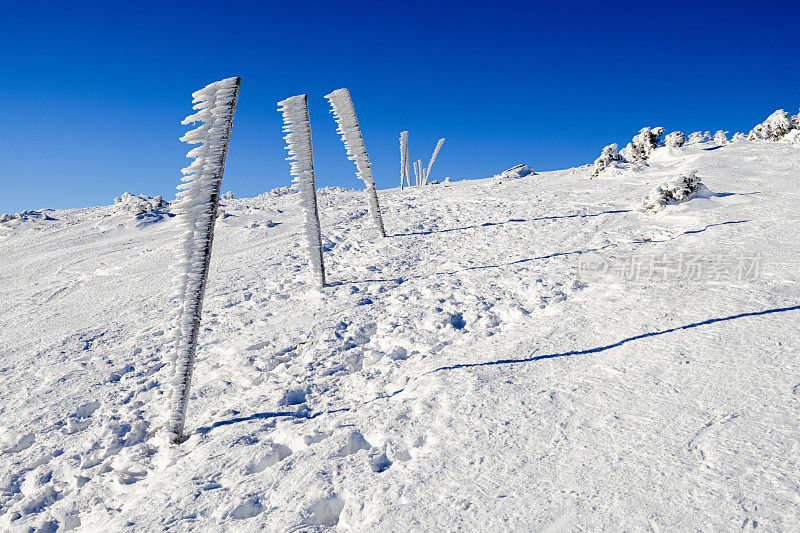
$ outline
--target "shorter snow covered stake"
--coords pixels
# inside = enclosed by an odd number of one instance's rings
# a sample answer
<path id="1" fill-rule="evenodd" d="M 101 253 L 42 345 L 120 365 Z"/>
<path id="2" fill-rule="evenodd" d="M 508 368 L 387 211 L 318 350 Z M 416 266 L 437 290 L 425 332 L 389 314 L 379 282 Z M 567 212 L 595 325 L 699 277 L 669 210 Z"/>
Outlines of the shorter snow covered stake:
<path id="1" fill-rule="evenodd" d="M 182 170 L 180 190 L 174 209 L 179 212 L 178 223 L 183 232 L 183 243 L 179 246 L 175 294 L 177 302 L 173 351 L 170 355 L 174 370 L 167 406 L 169 410 L 166 426 L 168 439 L 175 444 L 184 440 L 184 428 L 192 374 L 197 345 L 204 293 L 209 271 L 215 221 L 218 210 L 220 191 L 240 84 L 240 78 L 232 77 L 211 84 L 193 94 L 194 113 L 181 122 L 186 125 L 197 122 L 204 123 L 186 134 L 180 139 L 190 144 L 201 144 L 188 152 L 187 157 L 195 159 L 190 165 Z"/>
<path id="2" fill-rule="evenodd" d="M 307 95 L 298 95 L 278 102 L 278 111 L 282 112 L 285 136 L 291 168 L 290 172 L 299 189 L 300 202 L 304 215 L 303 231 L 308 249 L 312 274 L 322 288 L 325 284 L 325 273 L 322 252 L 321 233 L 315 182 L 315 175 L 312 139 L 307 99 Z"/>
<path id="3" fill-rule="evenodd" d="M 369 205 L 369 210 L 377 226 L 382 237 L 386 236 L 374 181 L 368 155 L 365 148 L 362 134 L 348 89 L 344 88 L 336 90 L 325 96 L 331 104 L 333 114 L 337 124 L 337 132 L 340 133 L 349 159 L 354 161 L 357 168 L 357 176 L 364 181 L 367 187 L 367 193 Z"/>
<path id="4" fill-rule="evenodd" d="M 408 150 L 408 131 L 403 131 L 400 135 L 401 166 L 401 190 L 403 189 L 406 182 L 411 186 Z"/>
<path id="5" fill-rule="evenodd" d="M 445 140 L 443 137 L 437 143 L 429 163 L 428 167 L 425 169 L 423 179 L 423 185 L 428 183 L 428 181 L 432 167 Z"/>

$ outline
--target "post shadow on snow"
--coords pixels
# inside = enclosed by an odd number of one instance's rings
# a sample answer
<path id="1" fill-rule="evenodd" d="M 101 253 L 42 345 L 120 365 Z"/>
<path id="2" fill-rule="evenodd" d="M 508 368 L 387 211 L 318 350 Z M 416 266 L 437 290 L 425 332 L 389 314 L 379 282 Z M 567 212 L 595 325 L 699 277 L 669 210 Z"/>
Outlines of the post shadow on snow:
<path id="1" fill-rule="evenodd" d="M 425 373 L 429 374 L 442 371 L 485 366 L 534 362 L 542 360 L 579 355 L 587 355 L 606 351 L 634 341 L 643 339 L 695 328 L 706 325 L 749 317 L 766 315 L 783 312 L 800 310 L 800 305 L 743 313 L 726 317 L 714 318 L 660 331 L 652 332 L 629 337 L 608 345 L 582 350 L 575 350 L 566 352 L 533 356 L 521 359 L 506 359 L 477 363 L 458 364 L 440 367 Z"/>
<path id="2" fill-rule="evenodd" d="M 262 412 L 242 417 L 236 417 L 215 422 L 208 426 L 199 427 L 192 433 L 207 434 L 214 429 L 220 427 L 242 422 L 267 419 L 271 419 L 283 417 L 298 419 L 313 419 L 325 414 L 330 414 L 352 410 L 349 408 L 341 408 L 326 411 L 322 411 L 315 413 L 310 413 L 307 409 L 303 409 L 296 411 L 272 412 Z"/>
<path id="3" fill-rule="evenodd" d="M 488 222 L 481 224 L 462 227 L 439 230 L 431 230 L 415 232 L 393 234 L 389 237 L 413 236 L 418 235 L 429 235 L 435 233 L 442 233 L 487 227 L 504 225 L 510 223 L 514 223 L 533 222 L 537 221 L 576 218 L 594 217 L 606 214 L 628 213 L 632 210 L 612 210 L 597 213 L 585 214 L 579 214 L 579 213 L 568 215 L 548 216 L 529 219 L 510 219 L 505 222 Z"/>
<path id="4" fill-rule="evenodd" d="M 601 251 L 608 248 L 620 246 L 622 244 L 628 244 L 641 245 L 666 242 L 682 236 L 701 233 L 713 227 L 745 223 L 750 220 L 738 220 L 736 221 L 729 221 L 711 224 L 696 230 L 688 230 L 668 239 L 656 240 L 635 240 L 628 243 L 614 243 L 591 249 L 578 250 L 565 252 L 558 252 L 546 255 L 516 260 L 511 262 L 492 265 L 484 265 L 468 267 L 456 270 L 423 275 L 414 275 L 402 277 L 383 279 L 368 279 L 362 280 L 331 282 L 327 284 L 330 286 L 337 286 L 349 284 L 354 285 L 365 283 L 374 283 L 393 282 L 398 284 L 411 279 L 421 279 L 427 277 L 445 275 L 451 275 L 472 270 L 477 270 L 493 268 L 500 268 L 528 262 L 554 258 L 562 256 L 577 255 Z"/>
<path id="5" fill-rule="evenodd" d="M 800 305 L 742 313 L 725 317 L 713 318 L 668 329 L 628 337 L 611 344 L 582 350 L 574 350 L 566 352 L 533 356 L 521 359 L 505 359 L 476 363 L 467 363 L 444 366 L 428 371 L 410 381 L 438 372 L 462 369 L 534 362 L 543 360 L 582 355 L 588 355 L 604 352 L 631 342 L 635 341 L 699 327 L 748 317 L 761 316 L 784 312 L 800 310 Z M 310 420 L 323 415 L 351 411 L 353 409 L 348 407 L 312 413 L 307 410 L 280 412 L 267 412 L 257 413 L 244 417 L 237 417 L 216 422 L 208 426 L 197 428 L 193 433 L 206 434 L 216 428 L 242 422 L 283 417 Z M 401 393 L 405 389 L 400 389 L 391 393 L 373 398 L 364 402 L 364 406 L 376 401 L 391 398 Z M 792 391 L 800 386 L 799 383 Z"/>

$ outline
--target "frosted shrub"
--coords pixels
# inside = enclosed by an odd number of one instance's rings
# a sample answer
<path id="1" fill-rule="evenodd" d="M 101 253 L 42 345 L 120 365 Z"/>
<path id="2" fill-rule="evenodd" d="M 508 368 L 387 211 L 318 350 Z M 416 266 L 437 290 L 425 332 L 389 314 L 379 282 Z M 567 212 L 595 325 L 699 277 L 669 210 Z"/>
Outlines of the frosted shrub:
<path id="1" fill-rule="evenodd" d="M 786 143 L 800 145 L 800 129 L 792 129 L 783 139 L 783 141 L 788 142 Z"/>
<path id="2" fill-rule="evenodd" d="M 796 127 L 798 116 L 791 117 L 784 109 L 779 109 L 773 113 L 762 123 L 755 126 L 748 135 L 749 140 L 759 140 L 776 141 L 781 139 L 791 130 Z"/>
<path id="3" fill-rule="evenodd" d="M 696 175 L 696 170 L 691 172 L 674 177 L 668 179 L 658 186 L 651 190 L 647 197 L 643 200 L 640 206 L 640 210 L 647 213 L 656 213 L 662 211 L 666 206 L 681 203 L 689 200 L 695 197 L 710 193 L 706 186 L 701 183 L 701 179 Z"/>
<path id="4" fill-rule="evenodd" d="M 618 151 L 618 145 L 615 143 L 610 145 L 605 146 L 602 151 L 600 156 L 594 161 L 594 168 L 592 173 L 592 177 L 596 177 L 604 170 L 609 167 L 614 165 L 616 161 L 621 161 L 621 157 Z"/>
<path id="5" fill-rule="evenodd" d="M 665 131 L 663 127 L 652 128 L 646 127 L 640 130 L 639 134 L 635 136 L 632 140 L 620 153 L 626 160 L 632 163 L 644 162 L 648 159 L 654 149 L 661 145 L 661 136 Z"/>
<path id="6" fill-rule="evenodd" d="M 114 202 L 119 212 L 126 212 L 131 214 L 137 216 L 152 212 L 160 208 L 168 206 L 168 203 L 164 202 L 161 196 L 150 197 L 146 195 L 134 195 L 129 192 L 125 192 L 119 197 L 114 198 Z"/>
<path id="7" fill-rule="evenodd" d="M 729 143 L 728 139 L 726 135 L 729 131 L 718 130 L 715 134 L 713 139 L 715 144 L 719 145 L 723 145 Z"/>
<path id="8" fill-rule="evenodd" d="M 235 197 L 232 192 L 233 191 L 228 191 L 222 195 L 221 198 L 226 200 L 230 200 L 235 199 Z"/>
<path id="9" fill-rule="evenodd" d="M 698 131 L 690 134 L 686 142 L 687 145 L 691 145 L 701 143 L 706 141 L 710 139 L 710 135 L 708 132 L 704 134 L 704 133 Z"/>
<path id="10" fill-rule="evenodd" d="M 735 142 L 747 140 L 747 136 L 744 133 L 738 132 L 733 135 L 732 140 L 730 141 Z"/>
<path id="11" fill-rule="evenodd" d="M 669 134 L 665 137 L 665 145 L 668 147 L 682 147 L 686 142 L 686 138 L 685 134 L 680 131 L 676 131 Z"/>

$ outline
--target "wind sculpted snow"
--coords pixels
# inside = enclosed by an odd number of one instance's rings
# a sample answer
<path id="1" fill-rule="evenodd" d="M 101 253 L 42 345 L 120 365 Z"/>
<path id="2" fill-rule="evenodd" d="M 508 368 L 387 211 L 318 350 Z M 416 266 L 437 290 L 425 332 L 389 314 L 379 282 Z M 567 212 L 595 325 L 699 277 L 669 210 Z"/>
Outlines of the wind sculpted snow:
<path id="1" fill-rule="evenodd" d="M 789 144 L 742 141 L 707 150 L 708 144 L 656 149 L 640 172 L 620 169 L 590 181 L 591 165 L 508 180 L 487 179 L 381 192 L 384 210 L 398 225 L 387 239 L 377 237 L 361 192 L 328 187 L 318 192 L 330 286 L 322 292 L 309 280 L 298 197 L 285 191 L 222 202 L 200 333 L 185 444 L 167 447 L 155 432 L 172 374 L 163 362 L 169 348 L 169 266 L 180 230 L 173 217 L 138 227 L 115 206 L 49 211 L 49 217 L 0 223 L 0 407 L 0 529 L 104 531 L 203 530 L 241 531 L 628 530 L 793 530 L 800 519 L 798 328 L 797 216 L 800 150 Z M 713 193 L 645 215 L 634 209 L 653 187 L 693 169 Z M 706 265 L 758 255 L 761 270 L 744 277 L 681 275 L 655 265 L 696 258 Z M 633 257 L 648 267 L 635 276 L 614 266 L 630 266 Z M 611 267 L 580 272 L 589 263 Z"/>

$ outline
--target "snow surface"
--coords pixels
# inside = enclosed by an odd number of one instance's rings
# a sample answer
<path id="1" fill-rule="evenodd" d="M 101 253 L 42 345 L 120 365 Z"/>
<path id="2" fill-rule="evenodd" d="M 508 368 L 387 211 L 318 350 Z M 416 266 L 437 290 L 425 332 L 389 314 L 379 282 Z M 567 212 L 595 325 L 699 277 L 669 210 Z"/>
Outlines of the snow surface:
<path id="1" fill-rule="evenodd" d="M 640 530 L 673 531 L 755 529 L 796 531 L 800 522 L 800 420 L 798 240 L 800 149 L 784 143 L 741 142 L 656 150 L 645 168 L 589 180 L 591 165 L 514 180 L 467 180 L 439 186 L 381 191 L 388 238 L 376 235 L 361 192 L 329 188 L 318 195 L 330 286 L 321 292 L 309 282 L 297 196 L 277 193 L 223 202 L 227 217 L 218 219 L 187 422 L 191 437 L 182 445 L 167 445 L 156 429 L 169 385 L 170 264 L 181 232 L 174 217 L 137 227 L 112 206 L 50 211 L 49 216 L 0 224 L 0 524 L 0 530 L 161 531 L 519 531 Z M 593 252 L 613 261 L 636 255 L 760 253 L 761 276 L 741 281 L 641 280 L 580 282 L 577 261 Z M 694 169 L 716 196 L 668 206 L 657 215 L 643 215 L 632 208 L 649 190 L 673 176 Z"/>

